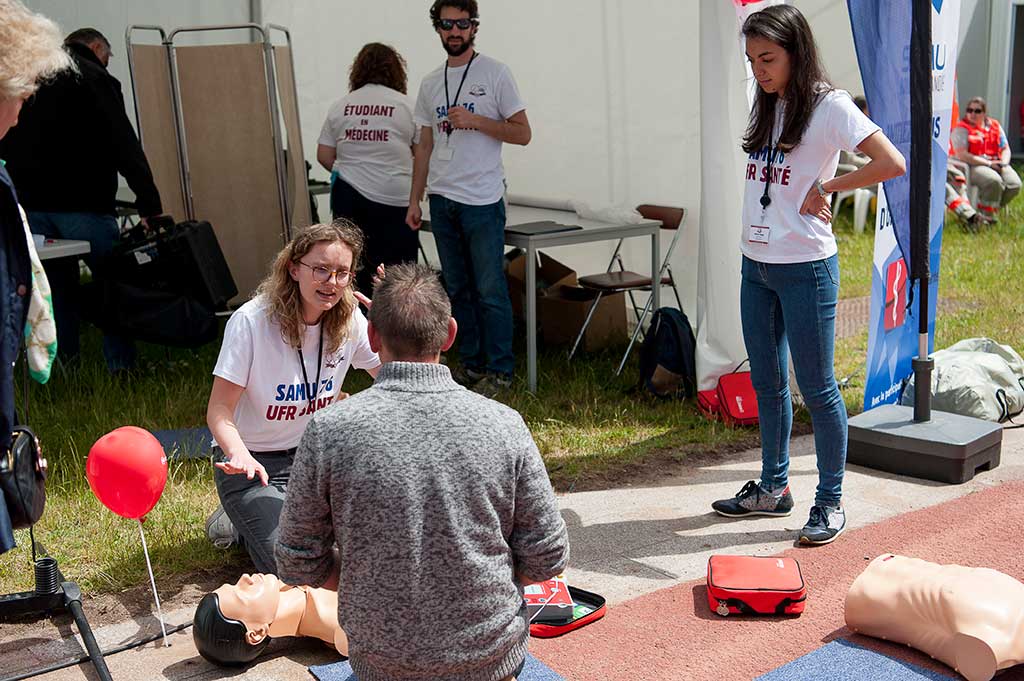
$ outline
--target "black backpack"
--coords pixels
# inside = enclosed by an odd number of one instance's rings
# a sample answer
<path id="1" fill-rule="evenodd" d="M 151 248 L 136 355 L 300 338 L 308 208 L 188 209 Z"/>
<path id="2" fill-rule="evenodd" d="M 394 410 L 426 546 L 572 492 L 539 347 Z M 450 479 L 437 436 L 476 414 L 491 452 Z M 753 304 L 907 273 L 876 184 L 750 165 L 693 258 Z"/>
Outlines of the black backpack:
<path id="1" fill-rule="evenodd" d="M 662 307 L 655 312 L 640 350 L 639 363 L 640 387 L 659 397 L 670 397 L 679 396 L 690 398 L 696 395 L 695 340 L 692 328 L 685 314 L 676 308 Z"/>

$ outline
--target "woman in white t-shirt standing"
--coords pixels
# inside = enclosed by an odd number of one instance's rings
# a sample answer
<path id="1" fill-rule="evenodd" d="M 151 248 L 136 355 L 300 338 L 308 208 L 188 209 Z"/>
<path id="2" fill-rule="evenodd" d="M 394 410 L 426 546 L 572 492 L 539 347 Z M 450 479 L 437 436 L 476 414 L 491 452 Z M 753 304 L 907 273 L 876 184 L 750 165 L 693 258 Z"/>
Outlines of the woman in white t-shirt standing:
<path id="1" fill-rule="evenodd" d="M 747 56 L 759 86 L 742 146 L 749 155 L 744 171 L 742 245 L 741 320 L 759 411 L 762 452 L 761 481 L 749 481 L 733 498 L 713 502 L 713 510 L 727 517 L 754 515 L 788 516 L 795 505 L 788 486 L 789 444 L 793 409 L 788 384 L 788 353 L 792 353 L 797 382 L 813 421 L 819 480 L 808 522 L 799 533 L 801 543 L 822 544 L 833 541 L 846 527 L 845 513 L 840 503 L 847 445 L 847 413 L 833 370 L 835 318 L 840 276 L 836 241 L 831 229 L 830 193 L 878 184 L 905 172 L 905 161 L 881 130 L 857 108 L 849 94 L 829 86 L 811 31 L 803 15 L 791 5 L 776 5 L 751 15 L 743 25 Z M 871 161 L 858 170 L 834 178 L 841 150 L 863 152 Z"/>
<path id="2" fill-rule="evenodd" d="M 349 219 L 361 228 L 365 237 L 364 264 L 356 283 L 359 290 L 369 294 L 372 285 L 371 276 L 378 266 L 417 261 L 418 234 L 405 224 L 412 178 L 413 146 L 418 139 L 418 129 L 413 120 L 413 105 L 407 94 L 406 62 L 396 50 L 380 43 L 369 43 L 361 49 L 350 69 L 349 94 L 333 103 L 330 107 L 320 135 L 316 158 L 332 175 L 331 208 L 333 216 Z"/>
<path id="3" fill-rule="evenodd" d="M 222 507 L 259 573 L 276 573 L 274 554 L 278 523 L 296 447 L 313 413 L 346 396 L 340 391 L 349 366 L 365 370 L 375 377 L 381 362 L 368 344 L 366 319 L 360 310 L 352 284 L 362 248 L 362 234 L 352 223 L 338 219 L 332 225 L 314 225 L 297 234 L 278 255 L 267 278 L 261 284 L 255 297 L 236 310 L 227 323 L 208 405 L 207 421 L 214 438 L 215 480 Z"/>

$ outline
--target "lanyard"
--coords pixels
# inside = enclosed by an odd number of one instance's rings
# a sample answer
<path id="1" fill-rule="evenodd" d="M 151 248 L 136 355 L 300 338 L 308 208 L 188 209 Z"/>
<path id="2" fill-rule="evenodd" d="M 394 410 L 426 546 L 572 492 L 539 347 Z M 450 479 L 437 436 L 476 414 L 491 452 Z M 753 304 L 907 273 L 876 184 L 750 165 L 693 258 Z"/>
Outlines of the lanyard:
<path id="1" fill-rule="evenodd" d="M 762 207 L 762 214 L 771 203 L 771 198 L 769 195 L 769 189 L 772 182 L 773 166 L 774 157 L 777 153 L 782 131 L 780 126 L 778 138 L 774 147 L 771 144 L 771 134 L 769 140 L 768 157 L 766 165 L 766 174 L 763 193 L 759 200 Z M 778 124 L 778 114 L 776 114 L 775 124 Z M 773 125 L 773 133 L 775 125 Z"/>
<path id="2" fill-rule="evenodd" d="M 455 96 L 455 104 L 458 105 L 459 97 L 471 65 L 477 54 L 475 51 L 470 58 L 462 75 L 460 83 Z M 449 99 L 448 78 L 448 64 L 446 59 L 445 66 L 445 76 L 446 114 L 451 107 L 453 102 Z M 452 128 L 449 120 L 447 128 L 447 134 L 450 139 L 452 132 Z"/>
<path id="3" fill-rule="evenodd" d="M 312 413 L 319 387 L 322 362 L 323 334 L 323 327 L 321 323 L 317 360 L 317 365 L 316 382 L 311 391 L 309 383 L 301 347 L 297 349 L 303 378 L 309 399 L 309 405 L 308 414 Z"/>

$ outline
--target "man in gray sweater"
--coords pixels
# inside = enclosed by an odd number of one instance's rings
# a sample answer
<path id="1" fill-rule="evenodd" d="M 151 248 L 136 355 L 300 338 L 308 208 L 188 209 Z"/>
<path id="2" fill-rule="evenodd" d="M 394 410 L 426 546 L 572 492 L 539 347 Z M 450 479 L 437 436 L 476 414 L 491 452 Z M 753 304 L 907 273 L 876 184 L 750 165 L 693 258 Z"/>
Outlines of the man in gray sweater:
<path id="1" fill-rule="evenodd" d="M 370 343 L 384 364 L 373 386 L 315 414 L 298 447 L 281 518 L 276 554 L 279 577 L 289 583 L 319 586 L 337 581 L 339 622 L 349 637 L 351 664 L 360 681 L 444 680 L 449 681 L 497 681 L 514 678 L 524 663 L 529 629 L 520 585 L 549 579 L 565 569 L 569 557 L 568 537 L 544 465 L 529 430 L 517 412 L 457 385 L 438 356 L 453 344 L 457 327 L 446 295 L 434 271 L 421 265 L 395 265 L 375 288 L 368 330 Z M 340 552 L 340 574 L 335 573 L 334 543 Z"/>

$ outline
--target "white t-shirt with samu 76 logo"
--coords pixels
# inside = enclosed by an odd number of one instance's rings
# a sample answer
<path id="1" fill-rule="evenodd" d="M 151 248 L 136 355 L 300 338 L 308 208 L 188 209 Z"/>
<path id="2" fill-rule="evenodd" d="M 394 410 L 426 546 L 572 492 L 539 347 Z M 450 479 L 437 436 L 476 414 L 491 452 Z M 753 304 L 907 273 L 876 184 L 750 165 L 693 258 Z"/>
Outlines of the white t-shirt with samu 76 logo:
<path id="1" fill-rule="evenodd" d="M 856 106 L 846 91 L 834 90 L 821 96 L 799 144 L 789 152 L 773 151 L 781 130 L 781 115 L 772 131 L 772 145 L 750 154 L 744 166 L 743 228 L 740 247 L 743 254 L 752 260 L 768 263 L 793 263 L 810 262 L 829 258 L 838 251 L 831 225 L 812 215 L 800 214 L 800 209 L 807 194 L 817 179 L 828 180 L 836 174 L 840 150 L 853 151 L 868 137 L 880 129 Z M 772 162 L 769 189 L 770 204 L 764 209 L 761 204 L 770 154 Z"/>
<path id="2" fill-rule="evenodd" d="M 321 364 L 319 389 L 311 389 L 318 373 L 316 363 L 320 338 L 320 325 L 307 327 L 302 349 L 307 384 L 304 379 L 298 351 L 285 342 L 278 324 L 270 319 L 266 300 L 259 295 L 236 310 L 227 323 L 221 349 L 213 374 L 245 388 L 235 409 L 234 418 L 241 440 L 252 453 L 296 447 L 313 413 L 331 404 L 341 388 L 349 367 L 371 369 L 381 365 L 379 356 L 370 349 L 367 333 L 367 320 L 358 308 L 353 312 L 349 336 L 336 351 L 328 354 L 325 347 Z M 310 408 L 310 392 L 316 392 Z"/>

